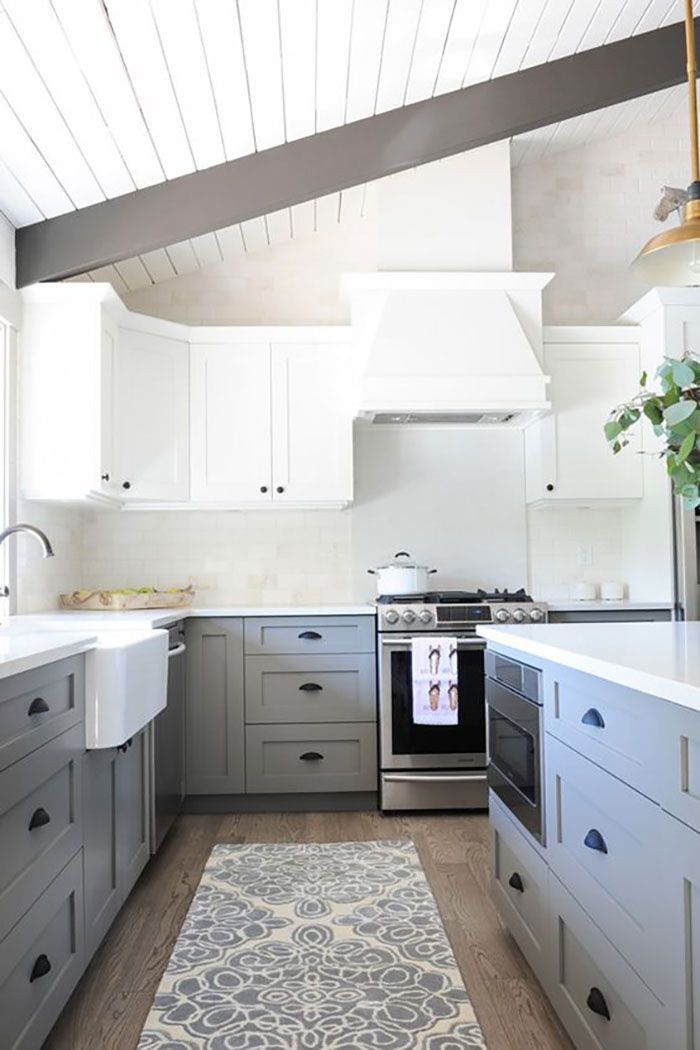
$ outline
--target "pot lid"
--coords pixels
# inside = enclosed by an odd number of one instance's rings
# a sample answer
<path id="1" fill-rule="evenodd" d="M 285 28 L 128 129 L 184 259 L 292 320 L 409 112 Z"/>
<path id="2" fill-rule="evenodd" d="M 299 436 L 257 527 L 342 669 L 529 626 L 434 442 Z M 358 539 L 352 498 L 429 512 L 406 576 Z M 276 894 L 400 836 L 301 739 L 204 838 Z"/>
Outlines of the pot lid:
<path id="1" fill-rule="evenodd" d="M 411 555 L 405 551 L 399 551 L 394 556 L 394 561 L 377 567 L 379 571 L 392 568 L 403 568 L 423 570 L 427 570 L 427 566 L 418 564 L 411 559 Z"/>

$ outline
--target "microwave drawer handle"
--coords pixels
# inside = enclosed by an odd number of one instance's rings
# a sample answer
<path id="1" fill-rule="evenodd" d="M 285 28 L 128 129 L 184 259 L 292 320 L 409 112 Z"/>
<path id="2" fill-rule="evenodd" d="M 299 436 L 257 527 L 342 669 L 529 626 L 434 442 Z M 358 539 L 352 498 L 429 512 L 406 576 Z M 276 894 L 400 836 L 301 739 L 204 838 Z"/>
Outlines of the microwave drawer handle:
<path id="1" fill-rule="evenodd" d="M 486 780 L 486 775 L 478 772 L 452 775 L 446 774 L 384 774 L 382 779 L 388 783 L 449 783 L 472 782 L 482 782 Z"/>

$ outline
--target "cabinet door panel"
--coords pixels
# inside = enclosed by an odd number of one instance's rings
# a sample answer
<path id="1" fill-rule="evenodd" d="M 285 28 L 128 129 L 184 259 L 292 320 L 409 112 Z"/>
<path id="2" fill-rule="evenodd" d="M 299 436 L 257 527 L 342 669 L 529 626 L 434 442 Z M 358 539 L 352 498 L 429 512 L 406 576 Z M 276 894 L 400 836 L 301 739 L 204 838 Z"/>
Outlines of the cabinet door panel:
<path id="1" fill-rule="evenodd" d="M 271 498 L 271 420 L 270 393 L 270 344 L 192 345 L 190 359 L 191 417 L 191 490 L 193 500 L 251 503 L 268 503 Z"/>
<path id="2" fill-rule="evenodd" d="M 118 912 L 121 901 L 118 872 L 116 815 L 117 811 L 116 789 L 117 781 L 117 763 L 121 755 L 115 748 L 86 751 L 83 770 L 84 836 L 84 868 L 86 961 L 91 958 Z"/>
<path id="3" fill-rule="evenodd" d="M 349 502 L 352 498 L 352 416 L 348 402 L 349 360 L 347 348 L 341 345 L 299 344 L 272 344 L 272 414 L 274 498 L 276 502 Z"/>
<path id="4" fill-rule="evenodd" d="M 150 857 L 149 824 L 148 751 L 146 730 L 142 730 L 132 740 L 125 752 L 118 752 L 116 775 L 117 866 L 122 898 L 128 894 Z"/>
<path id="5" fill-rule="evenodd" d="M 115 446 L 114 483 L 120 493 L 131 499 L 178 500 L 187 498 L 189 487 L 189 360 L 187 343 L 143 332 L 122 329 L 115 359 L 114 380 L 114 424 Z M 132 486 L 127 490 L 122 489 L 125 482 Z"/>
<path id="6" fill-rule="evenodd" d="M 187 625 L 186 702 L 186 789 L 188 795 L 243 793 L 245 787 L 244 764 L 244 707 L 243 622 L 241 618 L 190 620 Z"/>

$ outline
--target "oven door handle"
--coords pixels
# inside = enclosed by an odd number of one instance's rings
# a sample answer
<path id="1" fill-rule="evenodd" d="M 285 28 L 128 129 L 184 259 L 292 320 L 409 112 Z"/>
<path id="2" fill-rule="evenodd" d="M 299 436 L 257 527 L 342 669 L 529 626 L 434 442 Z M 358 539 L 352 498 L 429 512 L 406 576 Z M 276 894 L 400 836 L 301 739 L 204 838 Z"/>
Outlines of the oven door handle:
<path id="1" fill-rule="evenodd" d="M 402 783 L 406 782 L 413 783 L 453 783 L 470 781 L 471 782 L 477 781 L 482 782 L 486 780 L 486 773 L 475 773 L 441 774 L 401 774 L 403 773 L 392 774 L 386 773 L 382 774 L 382 778 L 385 782 L 392 783 Z"/>
<path id="2" fill-rule="evenodd" d="M 414 637 L 423 637 L 423 635 L 417 634 L 412 637 L 398 637 L 386 636 L 382 637 L 381 642 L 382 647 L 400 647 L 407 648 L 411 646 Z M 458 649 L 484 649 L 487 642 L 483 639 L 461 639 L 457 638 L 457 645 Z"/>

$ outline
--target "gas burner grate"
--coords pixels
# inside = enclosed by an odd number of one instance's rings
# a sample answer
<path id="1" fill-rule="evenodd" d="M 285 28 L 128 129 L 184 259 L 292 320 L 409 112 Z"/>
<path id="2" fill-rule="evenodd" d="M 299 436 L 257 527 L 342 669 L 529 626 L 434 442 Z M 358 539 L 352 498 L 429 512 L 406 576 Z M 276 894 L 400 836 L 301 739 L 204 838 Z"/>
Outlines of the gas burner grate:
<path id="1" fill-rule="evenodd" d="M 376 600 L 378 605 L 395 604 L 416 604 L 439 605 L 452 604 L 456 605 L 465 604 L 475 604 L 483 602 L 497 603 L 532 602 L 532 598 L 527 593 L 524 588 L 512 592 L 507 589 L 490 592 L 480 589 L 476 591 L 434 591 L 415 594 L 389 595 L 381 595 Z"/>

